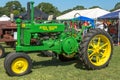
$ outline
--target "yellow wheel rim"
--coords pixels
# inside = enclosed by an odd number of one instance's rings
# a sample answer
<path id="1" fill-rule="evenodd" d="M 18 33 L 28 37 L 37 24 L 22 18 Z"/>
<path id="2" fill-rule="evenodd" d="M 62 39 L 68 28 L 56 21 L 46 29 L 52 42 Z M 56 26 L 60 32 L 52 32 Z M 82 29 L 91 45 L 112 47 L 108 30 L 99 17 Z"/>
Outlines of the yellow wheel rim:
<path id="1" fill-rule="evenodd" d="M 28 61 L 24 58 L 18 58 L 16 59 L 12 62 L 12 63 L 11 67 L 13 72 L 17 74 L 20 74 L 25 72 L 28 68 Z"/>
<path id="2" fill-rule="evenodd" d="M 109 59 L 111 54 L 111 43 L 109 39 L 105 36 L 100 34 L 101 35 L 96 35 L 96 36 L 92 38 L 88 46 L 88 51 L 87 49 L 88 53 L 88 58 L 90 62 L 96 66 L 100 66 L 105 64 Z"/>

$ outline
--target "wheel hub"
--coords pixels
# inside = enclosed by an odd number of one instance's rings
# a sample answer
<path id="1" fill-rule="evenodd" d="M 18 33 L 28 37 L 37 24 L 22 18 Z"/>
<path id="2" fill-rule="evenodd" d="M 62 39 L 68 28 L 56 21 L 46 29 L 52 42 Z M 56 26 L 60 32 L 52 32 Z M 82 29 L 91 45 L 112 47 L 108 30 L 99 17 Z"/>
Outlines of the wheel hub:
<path id="1" fill-rule="evenodd" d="M 28 63 L 26 59 L 22 58 L 18 58 L 14 60 L 12 64 L 12 68 L 13 72 L 14 72 L 18 74 L 24 73 L 26 71 L 28 67 Z"/>
<path id="2" fill-rule="evenodd" d="M 17 70 L 18 69 L 21 69 L 23 66 L 24 68 L 24 66 L 23 62 L 18 62 L 16 65 Z"/>
<path id="3" fill-rule="evenodd" d="M 96 54 L 99 54 L 100 50 L 99 46 L 98 46 L 94 49 Z"/>

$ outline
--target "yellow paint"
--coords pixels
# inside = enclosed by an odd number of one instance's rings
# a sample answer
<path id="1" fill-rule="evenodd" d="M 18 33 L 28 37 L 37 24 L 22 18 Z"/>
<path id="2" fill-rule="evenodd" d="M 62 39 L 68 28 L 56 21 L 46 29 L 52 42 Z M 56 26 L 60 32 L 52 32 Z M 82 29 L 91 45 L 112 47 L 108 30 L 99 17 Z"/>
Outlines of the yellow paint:
<path id="1" fill-rule="evenodd" d="M 24 26 L 26 26 L 23 22 L 21 27 L 24 28 L 26 27 Z"/>
<path id="2" fill-rule="evenodd" d="M 11 65 L 11 68 L 13 72 L 17 74 L 21 74 L 27 71 L 29 65 L 27 60 L 24 58 L 18 58 L 14 60 L 13 61 Z"/>
<path id="3" fill-rule="evenodd" d="M 91 39 L 90 43 L 89 41 L 88 50 L 88 58 L 92 64 L 96 65 L 94 66 L 99 66 L 103 65 L 109 60 L 111 53 L 111 44 L 109 39 L 105 36 L 101 34 L 97 35 Z"/>
<path id="4" fill-rule="evenodd" d="M 46 31 L 51 31 L 57 29 L 57 26 L 40 26 L 39 29 Z"/>

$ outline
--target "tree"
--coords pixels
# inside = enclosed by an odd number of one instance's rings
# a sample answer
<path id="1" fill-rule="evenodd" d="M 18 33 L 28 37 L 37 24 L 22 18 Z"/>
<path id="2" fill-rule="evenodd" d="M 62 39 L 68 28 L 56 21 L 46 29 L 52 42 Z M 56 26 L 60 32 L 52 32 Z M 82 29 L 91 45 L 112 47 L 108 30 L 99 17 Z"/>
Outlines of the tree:
<path id="1" fill-rule="evenodd" d="M 3 14 L 8 15 L 9 15 L 8 9 L 4 7 L 0 7 L 0 16 L 5 15 Z"/>
<path id="2" fill-rule="evenodd" d="M 114 11 L 118 9 L 120 9 L 120 2 L 118 2 L 114 7 L 114 8 L 109 11 Z"/>
<path id="3" fill-rule="evenodd" d="M 14 15 L 17 15 L 21 13 L 17 10 L 13 10 Z"/>
<path id="4" fill-rule="evenodd" d="M 3 7 L 0 7 L 0 15 L 1 17 L 4 13 L 3 12 Z"/>
<path id="5" fill-rule="evenodd" d="M 64 14 L 69 12 L 73 10 L 72 9 L 68 9 L 64 11 L 60 14 Z"/>
<path id="6" fill-rule="evenodd" d="M 98 8 L 103 9 L 101 7 L 97 6 L 93 6 L 88 9 Z"/>
<path id="7" fill-rule="evenodd" d="M 83 7 L 85 6 L 81 6 L 77 5 L 75 8 L 74 6 L 72 10 L 80 10 L 87 9 Z"/>
<path id="8" fill-rule="evenodd" d="M 38 4 L 38 6 L 36 6 L 37 8 L 46 13 L 50 15 L 55 15 L 56 16 L 60 15 L 60 11 L 57 9 L 58 8 L 49 3 L 41 2 L 43 3 Z"/>
<path id="9" fill-rule="evenodd" d="M 118 2 L 115 6 L 114 8 L 116 9 L 120 9 L 120 2 Z"/>
<path id="10" fill-rule="evenodd" d="M 20 5 L 19 1 L 11 1 L 6 3 L 5 7 L 8 7 L 9 10 L 12 10 L 21 8 L 21 3 Z"/>
<path id="11" fill-rule="evenodd" d="M 87 9 L 83 6 L 77 5 L 78 6 L 71 8 L 73 9 L 68 9 L 62 12 L 61 14 L 64 14 L 69 12 L 73 10 L 80 10 Z"/>
<path id="12" fill-rule="evenodd" d="M 25 8 L 23 7 L 22 6 L 19 1 L 9 1 L 9 3 L 8 1 L 4 7 L 4 10 L 5 8 L 7 12 L 4 13 L 8 15 L 11 13 L 14 13 L 12 14 L 17 15 L 21 13 L 25 12 Z"/>

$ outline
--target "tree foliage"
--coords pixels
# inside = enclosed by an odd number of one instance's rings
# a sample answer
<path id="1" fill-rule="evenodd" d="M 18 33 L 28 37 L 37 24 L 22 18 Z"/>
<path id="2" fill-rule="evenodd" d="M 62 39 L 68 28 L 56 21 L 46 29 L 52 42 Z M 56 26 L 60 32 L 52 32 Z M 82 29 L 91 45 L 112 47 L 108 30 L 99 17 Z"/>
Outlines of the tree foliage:
<path id="1" fill-rule="evenodd" d="M 109 11 L 114 11 L 118 9 L 120 9 L 120 2 L 118 2 L 114 7 L 114 8 Z"/>
<path id="2" fill-rule="evenodd" d="M 5 13 L 2 12 L 4 12 L 3 7 L 0 7 L 0 16 Z"/>
<path id="3" fill-rule="evenodd" d="M 81 5 L 77 5 L 77 6 L 70 9 L 68 9 L 64 11 L 60 12 L 57 8 L 58 7 L 53 6 L 51 3 L 41 2 L 43 3 L 39 3 L 36 7 L 46 13 L 50 15 L 59 16 L 59 15 L 67 13 L 73 10 L 80 10 L 87 9 L 85 7 Z M 4 14 L 9 16 L 11 14 L 9 13 L 14 13 L 14 15 L 17 15 L 26 11 L 24 6 L 23 8 L 21 4 L 18 0 L 13 0 L 15 1 L 11 1 L 7 2 L 5 6 L 1 7 L 0 8 L 0 16 L 2 16 Z M 109 11 L 113 11 L 119 9 L 120 9 L 120 2 L 116 3 L 118 4 L 115 4 L 114 8 Z M 97 8 L 102 8 L 98 6 L 93 6 L 88 9 Z"/>
<path id="4" fill-rule="evenodd" d="M 64 14 L 69 12 L 73 10 L 74 9 L 68 9 L 64 11 L 60 14 Z"/>
<path id="5" fill-rule="evenodd" d="M 84 6 L 78 5 L 77 6 L 72 8 L 73 9 L 68 9 L 62 12 L 61 14 L 64 14 L 69 12 L 73 10 L 81 10 L 86 9 Z"/>
<path id="6" fill-rule="evenodd" d="M 85 6 L 81 6 L 77 5 L 75 8 L 74 6 L 72 10 L 80 10 L 87 9 L 83 7 Z"/>
<path id="7" fill-rule="evenodd" d="M 103 9 L 101 7 L 97 6 L 93 6 L 88 9 L 98 8 Z"/>
<path id="8" fill-rule="evenodd" d="M 8 16 L 11 14 L 9 13 L 14 13 L 12 14 L 17 15 L 23 12 L 25 12 L 25 8 L 23 7 L 22 6 L 19 1 L 11 1 L 7 2 L 5 6 L 0 8 L 0 16 L 4 14 Z"/>
<path id="9" fill-rule="evenodd" d="M 60 15 L 60 11 L 57 9 L 58 8 L 49 3 L 41 2 L 43 3 L 38 4 L 38 6 L 36 6 L 37 8 L 46 13 L 50 15 L 55 15 L 56 16 Z"/>
<path id="10" fill-rule="evenodd" d="M 120 2 L 118 2 L 115 6 L 114 8 L 116 9 L 120 9 Z"/>

